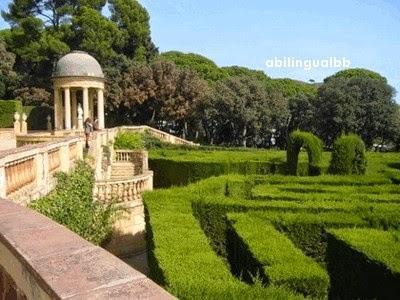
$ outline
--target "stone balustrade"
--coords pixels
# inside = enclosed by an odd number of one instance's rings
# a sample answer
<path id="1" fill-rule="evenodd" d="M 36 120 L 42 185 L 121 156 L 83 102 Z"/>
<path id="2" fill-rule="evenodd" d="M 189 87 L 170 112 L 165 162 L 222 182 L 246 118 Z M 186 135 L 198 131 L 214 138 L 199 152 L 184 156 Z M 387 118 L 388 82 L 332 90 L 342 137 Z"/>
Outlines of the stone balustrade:
<path id="1" fill-rule="evenodd" d="M 121 203 L 126 203 L 134 201 L 141 201 L 141 195 L 144 191 L 148 191 L 153 189 L 153 171 L 147 171 L 142 174 L 137 176 L 132 177 L 131 179 L 114 181 L 110 180 L 100 181 L 96 181 L 94 185 L 93 196 L 94 200 L 104 203 L 114 202 Z"/>
<path id="2" fill-rule="evenodd" d="M 149 132 L 150 134 L 164 142 L 173 144 L 178 145 L 199 146 L 199 144 L 197 144 L 191 141 L 189 141 L 173 135 L 157 129 L 147 126 L 143 125 L 145 126 L 123 126 L 118 128 L 123 131 L 140 132 Z"/>
<path id="3" fill-rule="evenodd" d="M 0 199 L 0 300 L 9 299 L 158 299 L 173 299 L 173 297 L 147 277 L 105 250 L 86 241 L 66 228 L 58 224 L 44 216 L 10 201 Z"/>
<path id="4" fill-rule="evenodd" d="M 0 152 L 0 196 L 21 203 L 27 203 L 49 193 L 54 188 L 54 180 L 52 174 L 58 171 L 68 172 L 73 166 L 75 161 L 83 158 L 83 148 L 84 142 L 82 138 L 78 137 L 70 137 L 51 142 L 32 145 L 28 145 L 15 149 Z"/>
<path id="5" fill-rule="evenodd" d="M 143 173 L 144 172 L 148 171 L 148 152 L 144 150 L 114 150 L 113 159 L 113 163 L 123 163 L 127 162 L 135 164 L 134 165 L 134 175 L 138 175 Z"/>

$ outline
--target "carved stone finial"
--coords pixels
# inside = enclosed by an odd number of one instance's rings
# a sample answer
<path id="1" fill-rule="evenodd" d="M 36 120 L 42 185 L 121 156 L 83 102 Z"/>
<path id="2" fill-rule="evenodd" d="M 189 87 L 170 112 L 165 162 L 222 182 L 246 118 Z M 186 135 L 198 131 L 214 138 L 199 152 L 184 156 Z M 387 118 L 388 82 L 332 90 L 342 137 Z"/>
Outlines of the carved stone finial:
<path id="1" fill-rule="evenodd" d="M 16 121 L 20 121 L 20 116 L 19 112 L 15 112 L 14 115 L 14 120 Z"/>

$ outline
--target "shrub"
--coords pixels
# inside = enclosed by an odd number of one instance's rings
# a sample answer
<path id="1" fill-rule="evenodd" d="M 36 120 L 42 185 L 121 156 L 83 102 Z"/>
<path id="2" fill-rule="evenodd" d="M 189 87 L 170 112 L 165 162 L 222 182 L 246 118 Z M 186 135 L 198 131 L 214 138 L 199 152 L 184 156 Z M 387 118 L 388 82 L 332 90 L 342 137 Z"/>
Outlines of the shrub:
<path id="1" fill-rule="evenodd" d="M 329 169 L 329 173 L 343 175 L 356 174 L 358 175 L 365 174 L 366 170 L 367 160 L 366 161 L 365 147 L 364 143 L 361 138 L 356 135 L 350 134 L 352 135 L 344 135 L 339 138 L 335 142 Z"/>
<path id="2" fill-rule="evenodd" d="M 115 149 L 132 150 L 144 149 L 145 146 L 143 138 L 141 133 L 125 132 L 119 132 L 115 139 L 114 146 Z"/>
<path id="3" fill-rule="evenodd" d="M 14 117 L 14 113 L 17 112 L 22 112 L 22 104 L 20 101 L 10 100 L 0 100 L 0 128 L 6 128 L 13 127 Z"/>
<path id="4" fill-rule="evenodd" d="M 30 207 L 45 215 L 68 228 L 94 244 L 100 245 L 108 239 L 112 232 L 113 222 L 117 212 L 116 208 L 113 203 L 107 205 L 97 202 L 93 202 L 92 194 L 94 178 L 93 170 L 84 161 L 79 161 L 73 171 L 69 174 L 61 173 L 57 174 L 57 184 L 55 190 L 47 196 L 31 203 Z"/>
<path id="5" fill-rule="evenodd" d="M 322 146 L 322 141 L 316 136 L 311 133 L 298 131 L 294 131 L 294 132 L 290 134 L 288 141 L 287 158 L 287 165 L 289 174 L 294 175 L 299 175 L 298 164 L 298 158 L 301 148 L 305 148 L 307 152 L 309 160 L 308 175 L 320 175 L 321 171 L 321 165 L 323 147 Z"/>
<path id="6" fill-rule="evenodd" d="M 24 106 L 23 108 L 23 112 L 27 113 L 27 118 L 28 128 L 32 130 L 47 130 L 47 117 L 50 116 L 53 120 L 54 113 L 52 108 L 48 106 Z"/>
<path id="7" fill-rule="evenodd" d="M 391 232 L 373 229 L 340 229 L 329 231 L 328 248 L 328 269 L 332 277 L 331 295 L 333 299 L 396 299 L 400 293 L 400 245 L 397 235 Z"/>

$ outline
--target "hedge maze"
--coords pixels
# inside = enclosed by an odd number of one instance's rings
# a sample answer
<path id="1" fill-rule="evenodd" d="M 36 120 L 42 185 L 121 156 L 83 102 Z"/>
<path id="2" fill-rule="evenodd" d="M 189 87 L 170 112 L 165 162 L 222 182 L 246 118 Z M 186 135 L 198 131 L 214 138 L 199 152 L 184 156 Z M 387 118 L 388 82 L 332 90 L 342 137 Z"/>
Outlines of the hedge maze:
<path id="1" fill-rule="evenodd" d="M 400 187 L 391 178 L 400 174 L 399 170 L 391 168 L 398 159 L 395 154 L 370 154 L 368 174 L 361 176 L 349 175 L 345 176 L 325 175 L 314 177 L 301 177 L 278 175 L 225 175 L 206 179 L 184 186 L 157 190 L 144 195 L 149 236 L 151 277 L 181 299 L 300 299 L 304 298 L 321 299 L 350 299 L 359 298 L 396 299 L 400 294 Z"/>

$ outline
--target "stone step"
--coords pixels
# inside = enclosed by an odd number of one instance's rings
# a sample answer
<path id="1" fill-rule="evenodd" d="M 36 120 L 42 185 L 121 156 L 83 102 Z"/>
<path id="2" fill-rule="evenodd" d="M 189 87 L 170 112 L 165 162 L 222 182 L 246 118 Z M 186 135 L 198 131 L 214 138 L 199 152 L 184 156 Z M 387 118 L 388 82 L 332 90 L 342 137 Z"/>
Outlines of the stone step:
<path id="1" fill-rule="evenodd" d="M 113 180 L 124 180 L 129 179 L 133 177 L 135 173 L 135 165 L 132 163 L 128 162 L 124 162 L 122 163 L 114 163 L 111 168 L 111 174 L 110 179 Z"/>

